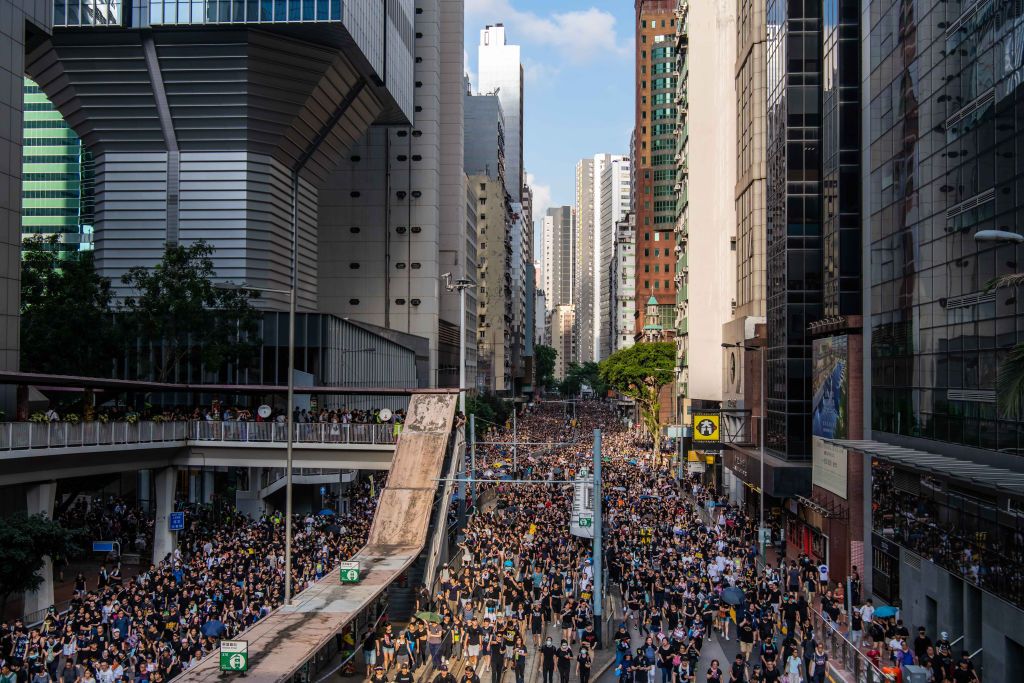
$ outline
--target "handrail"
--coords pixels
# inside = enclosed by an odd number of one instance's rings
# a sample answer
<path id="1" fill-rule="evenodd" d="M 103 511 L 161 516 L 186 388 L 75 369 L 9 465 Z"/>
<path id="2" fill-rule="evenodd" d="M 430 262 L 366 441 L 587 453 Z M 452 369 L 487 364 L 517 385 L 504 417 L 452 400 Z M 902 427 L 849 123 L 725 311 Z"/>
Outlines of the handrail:
<path id="1" fill-rule="evenodd" d="M 869 683 L 891 682 L 896 680 L 895 676 L 885 673 L 877 666 L 861 651 L 859 647 L 846 638 L 839 629 L 837 624 L 809 606 L 808 611 L 811 616 L 812 628 L 818 635 L 819 642 L 823 642 L 830 657 L 841 663 L 844 669 L 854 676 L 854 680 Z"/>
<path id="2" fill-rule="evenodd" d="M 284 444 L 287 440 L 287 424 L 276 422 L 235 421 L 190 421 L 90 422 L 14 422 L 0 423 L 0 452 L 60 448 L 73 448 L 141 444 L 185 444 L 189 441 L 236 443 Z M 293 443 L 394 445 L 397 439 L 394 423 L 294 423 Z"/>
<path id="3" fill-rule="evenodd" d="M 452 492 L 454 485 L 453 481 L 457 474 L 458 469 L 465 459 L 465 443 L 464 430 L 460 428 L 454 432 L 454 439 L 450 455 L 449 471 L 447 475 L 447 482 L 442 486 L 440 503 L 436 512 L 434 535 L 428 552 L 424 585 L 429 585 L 433 583 L 437 569 L 437 560 L 440 554 L 442 539 L 448 536 L 449 530 L 447 522 L 449 508 L 451 504 Z"/>

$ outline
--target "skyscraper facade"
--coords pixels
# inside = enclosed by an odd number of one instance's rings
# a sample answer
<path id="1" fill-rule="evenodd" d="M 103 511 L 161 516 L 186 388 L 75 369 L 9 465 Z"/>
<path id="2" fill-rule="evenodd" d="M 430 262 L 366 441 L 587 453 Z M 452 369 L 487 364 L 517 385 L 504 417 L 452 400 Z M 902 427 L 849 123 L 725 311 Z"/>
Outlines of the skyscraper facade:
<path id="1" fill-rule="evenodd" d="M 637 334 L 642 330 L 649 297 L 654 296 L 661 305 L 675 308 L 675 260 L 673 232 L 676 221 L 676 111 L 675 104 L 677 79 L 675 57 L 676 21 L 676 0 L 635 0 L 636 27 L 635 60 L 636 67 L 635 124 L 631 154 L 634 177 L 631 207 L 636 216 L 637 242 L 636 246 Z"/>
<path id="2" fill-rule="evenodd" d="M 576 243 L 575 252 L 577 256 L 575 263 L 573 298 L 575 313 L 574 319 L 576 342 L 574 346 L 579 355 L 574 361 L 581 363 L 593 360 L 594 333 L 593 328 L 595 311 L 594 306 L 594 276 L 596 263 L 594 253 L 597 242 L 595 231 L 595 210 L 599 203 L 599 198 L 595 197 L 595 158 L 588 158 L 577 161 L 575 180 L 575 233 Z"/>
<path id="3" fill-rule="evenodd" d="M 598 155 L 604 157 L 599 178 L 597 178 L 599 203 L 599 242 L 596 246 L 595 289 L 597 293 L 595 329 L 597 344 L 595 360 L 602 360 L 610 355 L 615 347 L 616 326 L 615 275 L 612 271 L 616 265 L 616 244 L 618 237 L 618 223 L 628 214 L 630 198 L 630 167 L 628 155 Z"/>
<path id="4" fill-rule="evenodd" d="M 1024 93 L 1021 54 L 1024 17 L 1019 3 L 999 1 L 917 5 L 906 0 L 871 0 L 861 18 L 865 72 L 861 94 L 862 176 L 861 261 L 831 264 L 826 253 L 825 277 L 840 278 L 825 294 L 826 313 L 844 304 L 843 272 L 863 275 L 865 292 L 862 300 L 865 392 L 863 406 L 865 440 L 846 444 L 850 462 L 860 461 L 869 478 L 872 509 L 864 512 L 872 552 L 865 552 L 871 591 L 879 601 L 900 600 L 903 621 L 964 636 L 956 648 L 968 651 L 985 680 L 1013 680 L 1024 665 L 1024 598 L 1019 579 L 1024 493 L 1024 421 L 1020 412 L 1000 402 L 999 372 L 1024 341 L 1024 304 L 1019 287 L 989 289 L 992 279 L 1021 272 L 1024 254 L 1020 233 Z M 833 233 L 841 244 L 853 234 L 841 200 L 833 230 L 826 224 L 826 252 Z"/>
<path id="5" fill-rule="evenodd" d="M 501 102 L 505 120 L 506 144 L 506 186 L 513 201 L 520 201 L 524 181 L 523 158 L 523 116 L 524 78 L 519 45 L 508 44 L 504 24 L 487 25 L 480 33 L 480 43 L 478 47 L 478 69 L 479 91 L 484 94 L 496 94 Z"/>
<path id="6" fill-rule="evenodd" d="M 633 346 L 635 334 L 636 302 L 635 279 L 636 257 L 635 251 L 636 237 L 635 214 L 629 212 L 624 218 L 615 224 L 616 236 L 614 248 L 614 255 L 609 275 L 613 309 L 612 320 L 612 352 Z"/>
<path id="7" fill-rule="evenodd" d="M 37 237 L 57 239 L 56 250 L 63 253 L 92 249 L 93 219 L 95 206 L 93 193 L 94 171 L 91 156 L 49 100 L 32 80 L 24 81 L 24 138 L 22 192 L 22 235 L 24 239 Z"/>
<path id="8" fill-rule="evenodd" d="M 543 224 L 544 287 L 547 311 L 551 312 L 559 305 L 573 305 L 576 249 L 574 210 L 572 206 L 560 206 L 547 209 Z"/>

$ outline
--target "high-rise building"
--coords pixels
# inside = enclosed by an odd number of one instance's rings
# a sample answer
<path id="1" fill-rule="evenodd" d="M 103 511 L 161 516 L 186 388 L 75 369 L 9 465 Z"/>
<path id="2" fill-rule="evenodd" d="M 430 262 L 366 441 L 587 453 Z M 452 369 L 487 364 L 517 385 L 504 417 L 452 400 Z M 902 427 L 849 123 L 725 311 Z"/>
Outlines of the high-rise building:
<path id="1" fill-rule="evenodd" d="M 606 155 L 598 182 L 599 212 L 599 240 L 595 262 L 595 290 L 597 294 L 595 328 L 597 344 L 595 359 L 599 361 L 609 356 L 615 349 L 617 307 L 615 299 L 616 275 L 616 245 L 618 238 L 618 224 L 629 211 L 630 193 L 630 166 L 628 156 L 618 155 Z M 631 264 L 630 271 L 635 266 Z"/>
<path id="2" fill-rule="evenodd" d="M 554 372 L 555 380 L 565 379 L 569 365 L 576 356 L 574 340 L 575 313 L 573 305 L 557 305 L 548 314 L 548 321 L 547 325 L 550 329 L 551 345 L 556 350 L 556 358 Z"/>
<path id="3" fill-rule="evenodd" d="M 595 208 L 600 204 L 595 192 L 595 159 L 589 158 L 577 162 L 575 174 L 575 206 L 574 211 L 575 221 L 576 255 L 573 291 L 574 320 L 576 340 L 574 346 L 578 355 L 573 361 L 580 363 L 592 361 L 594 340 L 593 329 L 595 312 L 594 305 L 595 292 L 594 285 L 596 262 L 594 258 L 595 247 L 598 243 L 595 232 Z"/>
<path id="4" fill-rule="evenodd" d="M 729 3 L 694 2 L 680 0 L 677 10 L 676 56 L 677 87 L 676 91 L 677 143 L 674 259 L 677 295 L 672 316 L 662 316 L 661 325 L 674 329 L 677 348 L 676 419 L 687 423 L 686 403 L 695 407 L 718 408 L 722 399 L 722 326 L 731 316 L 734 299 L 735 237 L 736 100 L 733 87 L 736 32 L 735 4 Z"/>
<path id="5" fill-rule="evenodd" d="M 513 200 L 519 203 L 524 182 L 523 147 L 523 114 L 524 80 L 519 45 L 508 44 L 504 24 L 487 25 L 480 33 L 480 43 L 478 47 L 478 71 L 479 89 L 480 93 L 497 95 L 501 102 L 505 120 L 506 146 L 506 187 Z"/>
<path id="6" fill-rule="evenodd" d="M 26 239 L 38 236 L 45 238 L 57 237 L 56 249 L 62 253 L 92 249 L 93 217 L 95 208 L 93 188 L 94 172 L 91 156 L 49 100 L 30 79 L 24 81 L 24 141 L 22 187 L 22 238 Z"/>
<path id="7" fill-rule="evenodd" d="M 19 315 L 20 269 L 17 265 L 21 248 L 22 190 L 22 160 L 24 95 L 20 86 L 25 75 L 25 59 L 26 45 L 44 41 L 51 29 L 52 9 L 50 0 L 0 0 L 0 44 L 6 46 L 0 52 L 0 81 L 6 85 L 0 88 L 0 110 L 5 111 L 6 125 L 0 125 L 0 146 L 6 150 L 0 157 L 0 186 L 6 189 L 0 192 L 0 225 L 5 227 L 0 234 L 0 263 L 11 264 L 0 272 L 0 320 L 4 333 L 0 339 L 0 370 L 17 370 L 19 358 Z M 14 391 L 0 392 L 0 406 L 10 415 L 14 414 Z"/>
<path id="8" fill-rule="evenodd" d="M 573 207 L 567 206 L 547 208 L 543 224 L 543 279 L 547 310 L 549 312 L 562 305 L 572 305 L 574 292 L 574 278 L 576 254 L 575 224 Z"/>
<path id="9" fill-rule="evenodd" d="M 477 388 L 483 392 L 507 392 L 513 390 L 512 360 L 513 322 L 513 291 L 511 281 L 511 269 L 513 250 L 513 229 L 515 222 L 503 178 L 494 178 L 484 175 L 469 175 L 469 181 L 476 189 L 478 200 L 477 212 L 478 254 L 477 296 L 478 300 L 478 363 Z"/>
<path id="10" fill-rule="evenodd" d="M 461 49 L 463 13 L 462 0 L 429 0 L 420 14 L 409 8 L 416 37 L 408 36 L 416 57 L 409 69 L 412 118 L 395 125 L 375 125 L 355 141 L 328 178 L 319 196 L 320 225 L 318 239 L 318 307 L 325 312 L 428 339 L 432 385 L 457 386 L 459 361 L 459 294 L 445 291 L 440 276 L 445 272 L 473 280 L 478 256 L 472 252 L 475 239 L 468 233 L 463 155 L 464 57 Z M 468 330 L 477 328 L 472 315 L 467 312 Z"/>
<path id="11" fill-rule="evenodd" d="M 735 242 L 736 265 L 735 278 L 736 302 L 731 318 L 722 328 L 723 343 L 734 345 L 727 351 L 723 371 L 723 408 L 753 411 L 755 418 L 761 415 L 759 376 L 754 378 L 745 370 L 751 363 L 760 371 L 760 352 L 755 348 L 765 340 L 757 338 L 757 330 L 764 331 L 765 314 L 766 164 L 765 151 L 766 129 L 766 44 L 765 3 L 755 0 L 742 0 L 737 6 L 735 80 L 737 145 L 735 199 L 736 207 Z M 757 443 L 760 423 L 754 420 L 752 438 Z"/>
<path id="12" fill-rule="evenodd" d="M 636 250 L 637 335 L 642 331 L 647 300 L 653 295 L 661 305 L 675 308 L 675 261 L 673 231 L 676 221 L 676 72 L 675 51 L 676 29 L 676 0 L 636 0 L 635 61 L 636 66 L 635 121 L 631 159 L 634 178 L 631 207 L 636 216 L 637 241 Z"/>
<path id="13" fill-rule="evenodd" d="M 824 264 L 826 317 L 850 320 L 854 286 L 843 278 L 863 274 L 863 353 L 858 355 L 849 340 L 847 376 L 862 375 L 867 384 L 862 401 L 850 394 L 839 406 L 855 416 L 863 409 L 864 441 L 839 434 L 827 443 L 844 445 L 835 464 L 815 462 L 815 479 L 844 492 L 841 475 L 864 473 L 872 503 L 861 518 L 868 531 L 863 574 L 877 602 L 899 602 L 904 623 L 925 625 L 930 634 L 946 630 L 957 640 L 956 655 L 966 650 L 984 680 L 1015 680 L 1024 666 L 1024 596 L 1019 578 L 1024 515 L 1024 419 L 1000 403 L 999 373 L 1024 341 L 1024 298 L 1019 287 L 989 289 L 990 280 L 1024 270 L 1020 212 L 1024 105 L 1020 6 L 1010 2 L 912 3 L 906 0 L 872 0 L 864 5 L 861 49 L 864 54 L 859 128 L 844 105 L 854 93 L 829 93 L 826 76 L 825 116 L 838 105 L 837 159 L 825 145 L 824 179 L 853 184 L 843 143 L 859 135 L 864 145 L 861 155 L 862 200 L 858 205 L 840 203 L 824 226 Z M 855 239 L 847 211 L 861 208 L 860 258 L 846 260 L 845 243 Z M 833 236 L 839 239 L 839 264 L 831 256 Z"/>
<path id="14" fill-rule="evenodd" d="M 636 310 L 635 273 L 636 260 L 635 251 L 636 236 L 635 227 L 635 215 L 630 212 L 615 225 L 616 233 L 613 258 L 610 265 L 609 279 L 612 292 L 610 299 L 613 308 L 612 315 L 612 329 L 611 352 L 632 346 L 634 342 Z"/>

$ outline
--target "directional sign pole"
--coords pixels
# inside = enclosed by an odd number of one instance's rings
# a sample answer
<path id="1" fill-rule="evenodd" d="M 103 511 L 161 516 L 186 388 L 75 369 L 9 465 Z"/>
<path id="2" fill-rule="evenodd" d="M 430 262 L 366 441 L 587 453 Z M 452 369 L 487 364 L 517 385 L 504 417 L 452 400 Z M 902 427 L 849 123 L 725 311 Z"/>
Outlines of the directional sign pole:
<path id="1" fill-rule="evenodd" d="M 601 467 L 602 463 L 601 452 L 601 429 L 594 429 L 593 459 L 593 567 L 594 583 L 593 587 L 595 631 L 598 639 L 598 646 L 601 646 L 603 628 L 602 619 L 603 594 L 602 585 L 603 572 L 602 549 L 602 506 Z"/>

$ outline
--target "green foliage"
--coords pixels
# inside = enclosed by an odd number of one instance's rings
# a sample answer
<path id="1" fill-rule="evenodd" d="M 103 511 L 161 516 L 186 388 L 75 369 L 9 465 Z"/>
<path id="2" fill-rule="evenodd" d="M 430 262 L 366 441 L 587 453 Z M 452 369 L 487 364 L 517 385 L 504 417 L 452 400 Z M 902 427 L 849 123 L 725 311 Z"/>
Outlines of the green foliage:
<path id="1" fill-rule="evenodd" d="M 638 343 L 631 347 L 619 350 L 600 363 L 600 377 L 612 388 L 636 402 L 643 422 L 654 442 L 654 454 L 660 454 L 660 435 L 661 429 L 659 396 L 662 388 L 674 380 L 674 374 L 676 349 L 673 342 Z"/>
<path id="2" fill-rule="evenodd" d="M 207 370 L 219 371 L 231 360 L 240 366 L 254 361 L 258 348 L 257 329 L 259 314 L 250 303 L 258 294 L 250 290 L 222 289 L 214 287 L 213 248 L 200 240 L 188 246 L 167 244 L 162 261 L 153 268 L 135 267 L 122 277 L 122 282 L 134 290 L 134 294 L 125 298 L 123 305 L 125 326 L 130 338 L 153 351 L 143 355 L 150 377 L 159 381 L 173 381 L 176 369 L 189 359 L 200 360 Z"/>
<path id="3" fill-rule="evenodd" d="M 494 394 L 483 394 L 474 396 L 467 396 L 466 403 L 466 415 L 475 415 L 475 428 L 478 439 L 491 427 L 496 425 L 500 427 L 512 416 L 512 403 Z"/>
<path id="4" fill-rule="evenodd" d="M 1011 348 L 999 365 L 997 379 L 997 400 L 1000 411 L 1004 416 L 1015 418 L 1020 415 L 1022 398 L 1024 394 L 1024 344 L 1018 344 Z"/>
<path id="5" fill-rule="evenodd" d="M 44 558 L 68 557 L 78 552 L 77 533 L 63 528 L 55 522 L 41 515 L 14 514 L 0 519 L 0 601 L 5 606 L 10 596 L 37 589 L 43 581 L 39 574 L 44 566 Z"/>
<path id="6" fill-rule="evenodd" d="M 581 366 L 577 363 L 571 362 L 567 368 L 566 377 L 559 383 L 558 388 L 561 395 L 565 398 L 571 398 L 579 395 L 582 385 Z"/>
<path id="7" fill-rule="evenodd" d="M 111 282 L 96 272 L 93 252 L 71 252 L 62 258 L 57 248 L 58 242 L 55 235 L 47 239 L 38 236 L 26 240 L 23 245 L 21 279 L 21 369 L 30 372 L 87 376 L 101 376 L 109 374 L 112 358 L 118 345 L 118 333 L 110 307 L 112 297 Z"/>
<path id="8" fill-rule="evenodd" d="M 537 345 L 534 350 L 535 355 L 537 383 L 544 388 L 550 388 L 555 386 L 554 370 L 557 356 L 557 350 L 552 347 L 543 345 Z"/>

